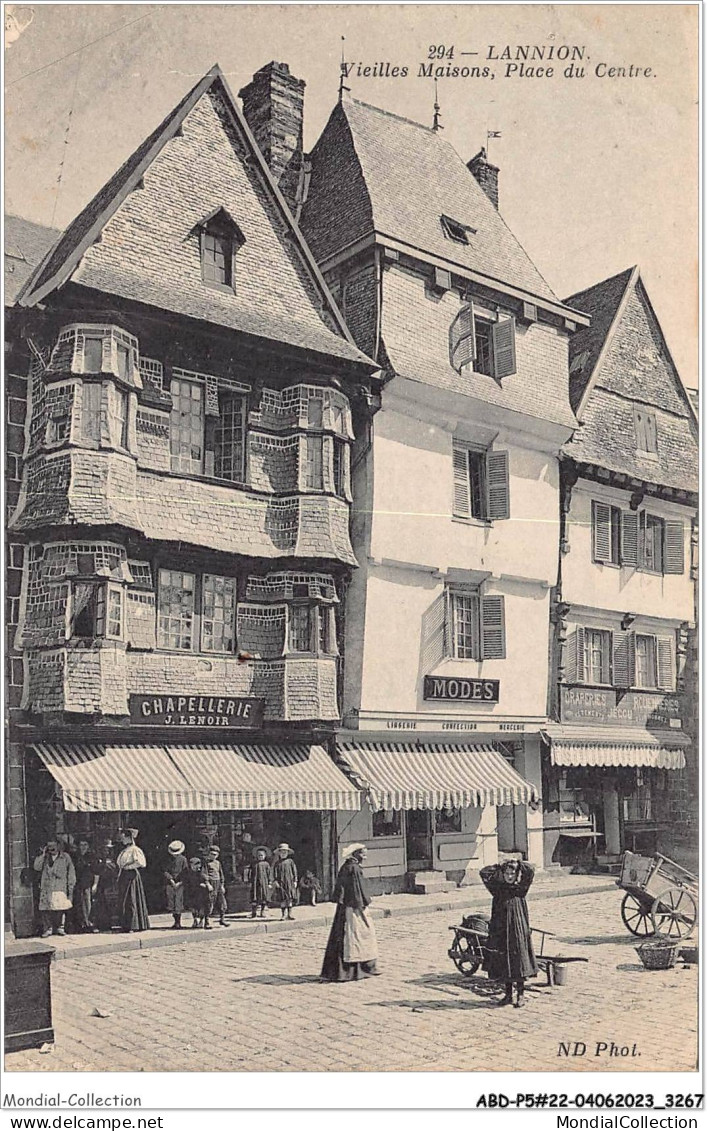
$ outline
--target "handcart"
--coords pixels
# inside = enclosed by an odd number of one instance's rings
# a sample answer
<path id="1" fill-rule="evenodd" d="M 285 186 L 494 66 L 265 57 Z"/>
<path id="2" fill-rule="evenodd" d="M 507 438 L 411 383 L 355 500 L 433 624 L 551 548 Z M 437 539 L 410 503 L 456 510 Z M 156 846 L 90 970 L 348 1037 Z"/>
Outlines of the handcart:
<path id="1" fill-rule="evenodd" d="M 658 852 L 653 857 L 644 857 L 626 850 L 623 856 L 620 875 L 616 881 L 617 885 L 626 892 L 621 905 L 622 920 L 629 931 L 638 937 L 649 937 L 657 933 L 673 939 L 687 938 L 693 933 L 698 917 L 697 901 L 698 895 L 698 877 Z"/>
<path id="2" fill-rule="evenodd" d="M 454 932 L 454 940 L 447 953 L 458 970 L 466 976 L 473 976 L 483 963 L 488 947 L 489 921 L 483 915 L 471 914 L 464 918 L 461 925 L 448 927 Z M 537 965 L 546 974 L 548 987 L 558 984 L 557 968 L 573 962 L 589 962 L 586 957 L 550 955 L 545 953 L 545 939 L 554 937 L 552 932 L 531 928 L 531 932 Z"/>

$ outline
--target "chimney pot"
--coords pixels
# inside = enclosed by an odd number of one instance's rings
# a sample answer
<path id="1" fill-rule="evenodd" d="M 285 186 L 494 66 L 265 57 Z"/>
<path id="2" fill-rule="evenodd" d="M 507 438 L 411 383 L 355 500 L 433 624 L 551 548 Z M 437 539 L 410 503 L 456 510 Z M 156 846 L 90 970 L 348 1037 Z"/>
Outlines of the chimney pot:
<path id="1" fill-rule="evenodd" d="M 486 149 L 482 147 L 478 153 L 466 164 L 468 168 L 494 206 L 498 211 L 499 205 L 499 188 L 498 184 L 499 168 L 488 161 Z"/>

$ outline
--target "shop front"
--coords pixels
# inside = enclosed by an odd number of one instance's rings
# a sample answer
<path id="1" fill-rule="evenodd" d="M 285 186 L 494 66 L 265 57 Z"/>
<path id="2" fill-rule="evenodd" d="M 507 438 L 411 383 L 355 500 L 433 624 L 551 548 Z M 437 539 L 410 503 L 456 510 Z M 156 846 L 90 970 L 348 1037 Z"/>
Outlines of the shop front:
<path id="1" fill-rule="evenodd" d="M 327 896 L 331 890 L 336 865 L 334 843 L 336 810 L 352 814 L 361 807 L 361 793 L 333 762 L 325 746 L 315 741 L 276 740 L 249 742 L 180 741 L 177 735 L 156 741 L 129 741 L 117 734 L 110 740 L 90 741 L 88 736 L 55 732 L 27 743 L 24 749 L 25 789 L 28 841 L 26 882 L 31 882 L 31 858 L 52 837 L 59 837 L 72 850 L 80 836 L 89 837 L 97 852 L 117 840 L 118 829 L 127 825 L 139 829 L 139 843 L 147 858 L 145 885 L 151 912 L 164 909 L 162 871 L 170 841 L 183 840 L 189 854 L 209 843 L 219 845 L 228 886 L 230 910 L 243 910 L 248 904 L 249 876 L 255 846 L 265 845 L 272 849 L 284 841 L 291 846 L 300 872 L 313 871 Z"/>
<path id="2" fill-rule="evenodd" d="M 376 894 L 398 891 L 430 891 L 474 880 L 480 868 L 497 860 L 499 851 L 516 851 L 528 858 L 527 806 L 537 804 L 537 789 L 511 764 L 512 752 L 499 743 L 462 744 L 436 741 L 392 742 L 364 732 L 341 735 L 337 742 L 338 759 L 352 781 L 361 786 L 366 798 L 359 811 L 336 814 L 337 840 L 340 850 L 352 840 L 364 842 L 369 850 L 364 869 Z"/>
<path id="3" fill-rule="evenodd" d="M 620 697 L 616 690 L 593 689 L 588 692 L 564 688 L 562 706 L 564 722 L 549 724 L 544 734 L 543 773 L 543 816 L 545 864 L 592 868 L 596 863 L 614 864 L 626 849 L 648 855 L 658 850 L 670 826 L 669 810 L 670 776 L 685 768 L 685 751 L 690 745 L 690 738 L 682 732 L 679 697 L 627 692 Z"/>

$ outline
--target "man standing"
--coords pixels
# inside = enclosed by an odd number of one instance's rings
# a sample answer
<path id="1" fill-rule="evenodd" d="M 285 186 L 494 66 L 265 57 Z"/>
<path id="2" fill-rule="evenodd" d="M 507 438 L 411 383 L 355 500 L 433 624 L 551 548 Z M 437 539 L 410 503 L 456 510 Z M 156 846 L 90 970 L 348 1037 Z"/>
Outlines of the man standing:
<path id="1" fill-rule="evenodd" d="M 54 933 L 61 936 L 65 935 L 65 914 L 72 906 L 72 897 L 76 881 L 75 869 L 70 856 L 60 848 L 57 840 L 50 840 L 37 856 L 33 864 L 34 870 L 40 874 L 39 909 L 42 920 L 42 938 L 47 938 Z"/>

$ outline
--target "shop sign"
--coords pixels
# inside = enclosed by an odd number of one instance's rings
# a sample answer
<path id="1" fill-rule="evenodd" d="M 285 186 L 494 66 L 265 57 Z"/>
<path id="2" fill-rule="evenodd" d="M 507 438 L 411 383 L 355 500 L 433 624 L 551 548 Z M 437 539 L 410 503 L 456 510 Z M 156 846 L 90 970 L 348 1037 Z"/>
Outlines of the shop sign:
<path id="1" fill-rule="evenodd" d="M 629 691 L 621 692 L 614 689 L 605 689 L 574 687 L 562 687 L 561 716 L 563 722 L 612 725 L 632 727 L 640 726 L 681 727 L 681 706 L 679 697 L 675 695 Z"/>
<path id="2" fill-rule="evenodd" d="M 129 697 L 130 718 L 133 724 L 156 726 L 223 728 L 256 728 L 262 726 L 264 703 L 262 699 L 221 696 L 179 694 L 175 695 L 152 695 L 134 694 Z"/>
<path id="3" fill-rule="evenodd" d="M 424 676 L 424 699 L 435 701 L 451 701 L 489 703 L 498 703 L 500 681 L 484 679 L 467 679 L 451 677 L 428 676 Z"/>

